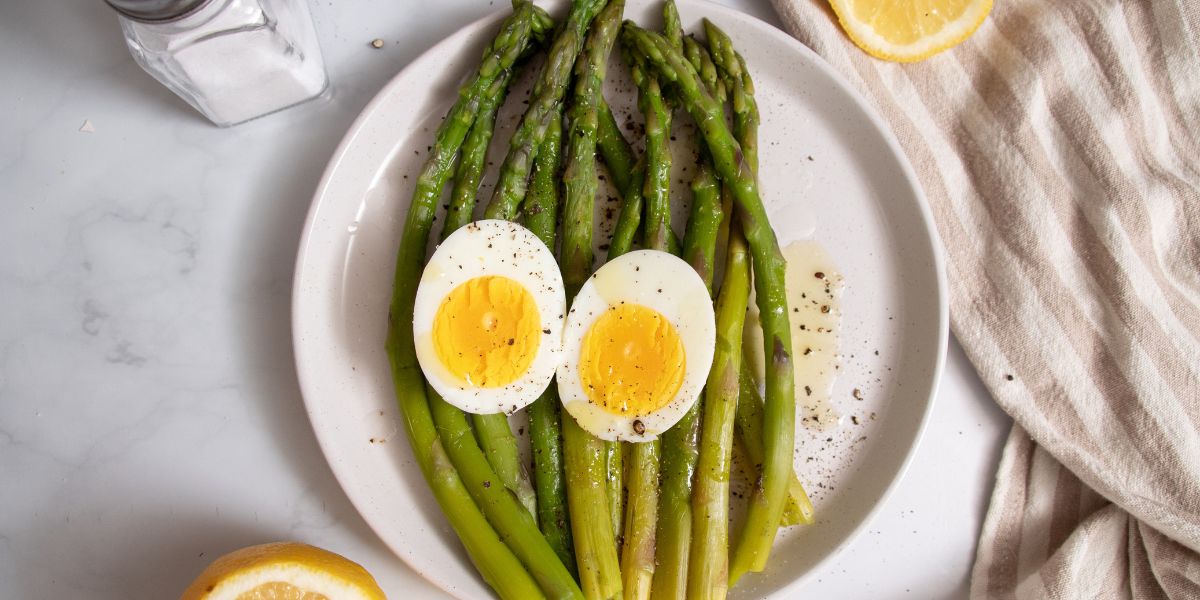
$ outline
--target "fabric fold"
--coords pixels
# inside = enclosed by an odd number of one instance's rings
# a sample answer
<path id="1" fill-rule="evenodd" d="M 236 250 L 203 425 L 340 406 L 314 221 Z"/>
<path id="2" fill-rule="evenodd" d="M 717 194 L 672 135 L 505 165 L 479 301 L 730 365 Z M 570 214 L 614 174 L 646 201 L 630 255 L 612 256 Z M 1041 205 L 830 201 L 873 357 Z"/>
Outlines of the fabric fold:
<path id="1" fill-rule="evenodd" d="M 823 0 L 772 0 L 790 32 L 834 67 L 872 104 L 898 138 L 928 197 L 947 256 L 952 329 L 993 397 L 1017 422 L 1005 450 L 973 571 L 973 598 L 1200 597 L 1200 116 L 1200 5 L 1186 0 L 999 1 L 980 29 L 962 45 L 916 64 L 894 64 L 874 59 L 851 43 Z"/>

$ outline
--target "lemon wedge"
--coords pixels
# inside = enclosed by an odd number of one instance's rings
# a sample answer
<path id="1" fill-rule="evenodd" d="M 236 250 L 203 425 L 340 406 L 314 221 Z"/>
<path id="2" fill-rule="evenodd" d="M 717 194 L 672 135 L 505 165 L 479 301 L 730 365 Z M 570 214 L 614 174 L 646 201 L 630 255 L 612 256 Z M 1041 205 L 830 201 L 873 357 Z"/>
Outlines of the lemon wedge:
<path id="1" fill-rule="evenodd" d="M 180 600 L 386 600 L 386 597 L 372 576 L 360 565 L 340 555 L 305 544 L 293 542 L 280 542 L 247 547 L 222 556 L 206 568 L 183 593 Z"/>
<path id="2" fill-rule="evenodd" d="M 911 62 L 922 60 L 962 42 L 976 30 L 988 15 L 992 7 L 992 0 L 830 0 L 831 5 L 845 31 L 858 46 L 873 56 L 890 61 Z"/>

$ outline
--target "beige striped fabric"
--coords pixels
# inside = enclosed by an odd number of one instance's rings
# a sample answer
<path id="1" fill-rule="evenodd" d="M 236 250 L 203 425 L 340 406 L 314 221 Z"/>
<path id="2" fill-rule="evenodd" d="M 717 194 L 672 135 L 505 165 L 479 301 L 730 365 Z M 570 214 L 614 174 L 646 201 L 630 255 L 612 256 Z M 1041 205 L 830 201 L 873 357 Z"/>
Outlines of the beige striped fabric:
<path id="1" fill-rule="evenodd" d="M 964 44 L 921 63 L 903 65 L 874 60 L 847 40 L 824 0 L 773 0 L 790 32 L 824 58 L 872 103 L 894 132 L 922 182 L 947 253 L 952 329 L 996 400 L 1017 421 L 1004 452 L 972 573 L 973 598 L 1200 598 L 1200 28 L 1200 0 L 997 0 L 989 19 Z"/>

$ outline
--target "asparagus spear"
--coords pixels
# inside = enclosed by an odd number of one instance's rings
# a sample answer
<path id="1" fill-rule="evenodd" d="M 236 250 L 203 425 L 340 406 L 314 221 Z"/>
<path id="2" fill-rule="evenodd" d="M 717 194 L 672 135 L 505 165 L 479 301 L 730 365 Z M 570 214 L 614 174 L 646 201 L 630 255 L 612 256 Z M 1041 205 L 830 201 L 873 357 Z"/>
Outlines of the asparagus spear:
<path id="1" fill-rule="evenodd" d="M 736 52 L 728 35 L 706 18 L 704 24 L 711 51 L 711 57 L 726 84 L 732 102 L 734 121 L 734 132 L 751 172 L 758 173 L 758 136 L 759 114 L 754 94 L 753 82 L 745 66 L 744 59 Z"/>
<path id="2" fill-rule="evenodd" d="M 509 86 L 517 70 L 511 67 L 496 79 L 480 99 L 479 111 L 464 142 L 454 178 L 450 201 L 441 235 L 443 239 L 472 220 L 478 189 L 484 170 L 487 152 L 494 130 L 496 115 L 505 98 Z M 516 439 L 508 425 L 507 418 L 504 414 L 473 415 L 470 418 L 480 445 L 503 485 L 514 493 L 534 516 L 538 516 L 535 493 L 527 475 L 520 464 Z M 533 7 L 531 36 L 536 40 L 544 38 L 553 26 L 553 22 L 543 9 Z"/>
<path id="3" fill-rule="evenodd" d="M 556 232 L 559 204 L 559 171 L 561 164 L 562 134 L 562 122 L 561 113 L 557 113 L 553 119 L 536 159 L 530 189 L 523 205 L 526 227 L 536 235 L 552 252 L 556 245 Z"/>
<path id="4" fill-rule="evenodd" d="M 752 81 L 742 56 L 736 52 L 728 35 L 711 21 L 705 19 L 704 24 L 711 51 L 712 62 L 729 92 L 733 108 L 734 132 L 742 149 L 745 160 L 753 173 L 758 174 L 758 135 L 759 115 Z M 762 464 L 762 400 L 754 386 L 750 384 L 748 393 L 741 394 L 743 401 L 738 403 L 737 416 L 744 446 L 754 465 Z M 781 522 L 783 526 L 813 522 L 813 506 L 794 471 L 791 467 L 788 471 L 788 490 Z"/>
<path id="5" fill-rule="evenodd" d="M 758 173 L 757 141 L 760 118 L 754 94 L 753 82 L 746 67 L 744 58 L 736 52 L 728 35 L 706 18 L 703 24 L 712 49 L 714 63 L 730 91 L 734 117 L 734 131 L 752 172 Z M 744 389 L 737 413 L 741 435 L 748 454 L 752 459 L 752 464 L 761 464 L 763 459 L 762 444 L 762 400 L 747 371 L 745 370 L 748 387 Z M 788 495 L 781 525 L 807 524 L 813 522 L 813 507 L 793 468 L 789 472 Z"/>
<path id="6" fill-rule="evenodd" d="M 697 72 L 711 95 L 719 102 L 724 103 L 727 99 L 727 91 L 724 79 L 719 75 L 709 51 L 692 37 L 688 36 L 683 41 L 685 55 L 688 61 Z"/>
<path id="7" fill-rule="evenodd" d="M 645 220 L 643 245 L 648 248 L 669 251 L 668 239 L 671 234 L 671 220 L 669 196 L 670 173 L 672 159 L 669 144 L 671 117 L 670 111 L 666 106 L 658 81 L 647 71 L 640 59 L 631 55 L 628 60 L 633 81 L 638 89 L 638 106 L 643 115 L 646 139 L 645 162 L 645 179 L 642 186 L 642 195 L 644 200 Z"/>
<path id="8" fill-rule="evenodd" d="M 693 553 L 693 480 L 697 466 L 698 446 L 700 435 L 700 413 L 709 402 L 710 392 L 706 389 L 703 395 L 675 425 L 662 436 L 662 476 L 661 506 L 657 537 L 657 567 L 653 585 L 654 597 L 659 598 L 682 598 L 688 592 L 690 564 L 689 553 Z M 719 226 L 723 220 L 720 203 L 720 185 L 712 171 L 710 162 L 705 155 L 692 182 L 693 204 L 684 241 L 683 255 L 705 282 L 711 293 L 713 282 L 713 263 Z M 721 554 L 728 550 L 722 547 Z"/>
<path id="9" fill-rule="evenodd" d="M 670 44 L 680 50 L 682 50 L 684 33 L 679 13 L 674 0 L 665 0 L 663 7 L 663 34 Z"/>
<path id="10" fill-rule="evenodd" d="M 432 387 L 426 386 L 432 417 L 447 454 L 462 478 L 468 491 L 507 545 L 529 570 L 547 598 L 570 598 L 582 600 L 584 596 L 576 582 L 539 530 L 532 516 L 505 487 L 496 484 L 498 477 L 475 440 L 465 413 L 444 401 Z"/>
<path id="11" fill-rule="evenodd" d="M 610 106 L 602 98 L 599 110 L 598 135 L 597 145 L 601 156 L 605 162 L 609 176 L 623 198 L 627 198 L 634 181 L 641 181 L 640 164 L 634 157 L 632 149 L 621 132 Z M 619 541 L 623 532 L 624 510 L 623 454 L 620 442 L 604 442 L 608 506 L 615 537 Z M 637 208 L 626 213 L 627 202 L 623 202 L 619 220 L 610 243 L 607 259 L 611 260 L 629 250 L 640 221 L 640 207 L 640 192 L 636 200 Z"/>
<path id="12" fill-rule="evenodd" d="M 691 503 L 692 480 L 696 464 L 700 406 L 703 402 L 703 396 L 693 404 L 676 425 L 661 435 L 662 469 L 659 518 L 656 534 L 656 567 L 652 584 L 654 597 L 666 599 L 684 598 L 687 590 L 687 578 L 692 529 Z M 678 51 L 683 51 L 683 32 L 678 10 L 673 0 L 668 0 L 663 7 L 664 34 L 668 42 Z M 693 227 L 698 223 L 690 223 L 687 235 L 691 245 L 685 244 L 684 254 L 709 254 L 715 246 L 715 235 L 709 236 Z M 653 225 L 659 223 L 651 212 L 656 203 L 647 200 L 647 234 Z M 666 103 L 668 118 L 680 101 L 672 89 Z M 647 132 L 647 152 L 650 157 L 650 131 Z M 669 202 L 661 202 L 669 214 Z M 669 123 L 662 138 L 669 136 Z M 711 292 L 711 278 L 706 281 Z M 669 177 L 669 165 L 665 176 Z M 693 208 L 700 203 L 693 202 Z"/>
<path id="13" fill-rule="evenodd" d="M 547 40 L 554 31 L 555 22 L 551 16 L 543 9 L 534 5 L 533 10 L 532 35 L 535 41 L 540 44 Z M 514 7 L 521 2 L 527 2 L 530 0 L 513 0 Z"/>
<path id="14" fill-rule="evenodd" d="M 684 51 L 692 65 L 716 101 L 724 104 L 728 97 L 725 85 L 725 80 L 720 77 L 713 62 L 712 54 L 691 36 L 683 38 Z M 724 218 L 716 231 L 716 253 L 725 249 L 730 241 L 730 226 L 731 218 Z M 733 195 L 727 186 L 720 186 L 720 205 L 721 215 L 733 215 Z M 701 158 L 701 173 L 695 174 L 699 179 L 705 170 L 716 175 L 712 157 L 705 150 Z M 715 252 L 709 264 L 715 265 L 718 260 Z"/>
<path id="15" fill-rule="evenodd" d="M 560 405 L 556 386 L 550 385 L 528 409 L 530 440 L 533 458 L 539 526 L 547 540 L 572 573 L 577 575 L 566 496 L 566 483 L 562 452 Z M 525 225 L 551 249 L 555 248 L 555 235 L 559 197 L 558 181 L 562 132 L 561 119 L 556 123 L 552 123 L 536 159 L 532 181 L 524 206 Z"/>
<path id="16" fill-rule="evenodd" d="M 784 283 L 784 260 L 766 215 L 754 175 L 724 121 L 723 109 L 704 88 L 694 67 L 661 36 L 627 22 L 622 32 L 662 78 L 674 82 L 682 97 L 683 105 L 699 125 L 719 176 L 731 188 L 751 253 L 756 295 L 764 331 L 765 354 L 770 360 L 767 370 L 764 430 L 764 464 L 760 483 L 753 492 L 744 528 L 731 561 L 730 584 L 749 571 L 761 571 L 764 567 L 778 528 L 787 494 L 788 473 L 792 470 L 795 417 L 791 342 Z"/>
<path id="17" fill-rule="evenodd" d="M 540 146 L 571 81 L 572 67 L 581 50 L 588 27 L 596 14 L 605 4 L 605 0 L 574 0 L 562 27 L 558 32 L 548 52 L 547 60 L 540 77 L 533 87 L 529 105 L 510 141 L 508 153 L 501 167 L 491 200 L 485 212 L 486 218 L 512 218 L 525 195 L 535 153 Z"/>
<path id="18" fill-rule="evenodd" d="M 573 297 L 591 272 L 593 260 L 592 250 L 593 218 L 597 179 L 595 164 L 599 111 L 602 101 L 601 91 L 610 52 L 620 26 L 625 0 L 612 0 L 597 16 L 583 52 L 575 66 L 575 86 L 569 119 L 567 160 L 563 178 L 565 199 L 560 263 L 569 297 Z M 608 463 L 604 443 L 582 430 L 573 418 L 563 417 L 564 452 L 566 461 L 568 499 L 575 550 L 581 582 L 588 598 L 609 598 L 621 592 L 617 549 L 608 493 Z"/>
<path id="19" fill-rule="evenodd" d="M 740 381 L 740 391 L 736 414 L 737 432 L 744 453 L 750 465 L 760 465 L 764 459 L 763 448 L 763 401 L 748 362 L 743 357 Z M 814 511 L 810 500 L 796 473 L 793 469 L 789 475 L 788 488 L 788 496 L 781 525 L 812 524 L 814 517 Z"/>
<path id="20" fill-rule="evenodd" d="M 621 541 L 623 537 L 624 525 L 624 502 L 625 498 L 624 477 L 624 454 L 621 442 L 611 441 L 605 441 L 604 445 L 606 493 L 607 505 L 618 555 L 621 550 Z"/>
<path id="21" fill-rule="evenodd" d="M 630 145 L 621 132 L 615 116 L 607 103 L 602 101 L 599 111 L 598 146 L 602 158 L 607 168 L 607 172 L 618 192 L 624 197 L 630 187 L 633 180 L 633 173 L 637 160 Z"/>
<path id="22" fill-rule="evenodd" d="M 701 159 L 691 185 L 693 201 L 683 245 L 683 257 L 697 272 L 712 291 L 715 271 L 715 260 L 720 226 L 728 219 L 721 205 L 721 187 L 706 151 L 702 150 Z"/>
<path id="23" fill-rule="evenodd" d="M 621 565 L 623 585 L 626 599 L 649 599 L 655 568 L 655 540 L 657 517 L 659 466 L 659 440 L 646 442 L 629 444 L 627 486 L 628 498 L 626 504 L 624 543 L 622 549 Z"/>
<path id="24" fill-rule="evenodd" d="M 485 165 L 487 149 L 493 133 L 496 113 L 503 101 L 515 70 L 510 68 L 495 79 L 480 99 L 479 110 L 463 144 L 453 183 L 450 202 L 441 234 L 443 239 L 472 220 L 478 188 Z M 532 514 L 536 515 L 536 502 L 533 488 L 520 465 L 516 440 L 509 427 L 506 415 L 499 414 L 471 415 L 478 440 L 484 450 L 489 462 L 499 475 L 501 483 L 516 494 Z"/>
<path id="25" fill-rule="evenodd" d="M 470 420 L 474 428 L 476 440 L 490 466 L 496 472 L 498 482 L 513 493 L 532 516 L 536 519 L 538 515 L 535 491 L 521 463 L 516 440 L 504 412 L 493 414 L 470 414 Z"/>
<path id="26" fill-rule="evenodd" d="M 622 191 L 622 203 L 610 243 L 608 255 L 609 261 L 631 250 L 642 221 L 643 200 L 642 189 L 645 176 L 645 163 L 646 157 L 644 153 L 636 162 L 626 189 Z"/>
<path id="27" fill-rule="evenodd" d="M 725 274 L 717 306 L 717 351 L 706 387 L 706 399 L 701 438 L 705 441 L 700 451 L 693 497 L 693 539 L 689 567 L 688 598 L 724 598 L 728 588 L 728 539 L 729 481 L 734 419 L 739 393 L 738 376 L 742 357 L 741 342 L 749 289 L 749 269 L 745 239 L 736 227 L 731 229 Z"/>
<path id="28" fill-rule="evenodd" d="M 454 467 L 465 475 L 465 487 L 515 555 L 523 562 L 547 596 L 562 598 L 581 598 L 582 594 L 573 578 L 537 529 L 533 517 L 532 488 L 526 480 L 521 486 L 522 476 L 514 438 L 504 415 L 476 416 L 476 427 L 481 443 L 489 450 L 486 456 L 471 433 L 465 414 L 446 403 L 430 389 L 429 408 L 433 422 L 445 444 L 446 453 Z M 490 491 L 492 480 L 522 495 L 529 504 L 523 507 L 499 485 Z M 493 112 L 500 102 L 497 98 L 481 99 L 476 100 L 481 105 L 494 104 L 486 111 Z M 488 92 L 498 92 L 495 86 L 510 75 L 502 74 L 495 78 Z M 473 202 L 465 201 L 459 214 L 469 215 Z M 478 111 L 473 128 L 489 117 Z M 499 477 L 492 465 L 498 466 L 504 475 Z M 524 11 L 532 24 L 531 9 Z"/>
<path id="29" fill-rule="evenodd" d="M 562 422 L 559 417 L 558 391 L 552 384 L 529 407 L 529 445 L 533 452 L 535 496 L 539 528 L 558 556 L 574 576 L 578 576 L 575 567 L 575 551 L 571 541 L 571 529 L 566 512 L 566 477 L 563 471 L 563 455 Z M 549 248 L 554 251 L 554 234 L 558 225 L 558 173 L 560 150 L 563 140 L 562 114 L 557 112 L 552 117 L 534 163 L 533 180 L 530 184 L 528 196 L 523 204 L 527 227 Z M 554 20 L 542 7 L 534 6 L 533 37 L 540 42 L 551 36 L 554 29 Z"/>
<path id="30" fill-rule="evenodd" d="M 710 155 L 702 143 L 700 151 L 700 158 L 696 173 L 691 184 L 694 199 L 684 244 L 685 248 L 684 258 L 699 272 L 712 279 L 717 261 L 717 254 L 727 247 L 730 220 L 732 196 L 722 187 L 717 179 Z M 726 89 L 707 50 L 693 38 L 689 36 L 682 38 L 685 56 L 697 71 L 705 85 L 716 101 L 723 104 L 727 98 Z M 696 253 L 694 244 L 690 246 L 694 249 L 689 252 L 688 238 L 707 231 L 707 227 L 715 227 L 716 245 L 702 247 L 712 254 Z"/>
<path id="31" fill-rule="evenodd" d="M 441 235 L 443 239 L 472 220 L 478 186 L 482 178 L 488 148 L 494 129 L 496 113 L 502 104 L 516 69 L 510 69 L 497 78 L 481 98 L 478 114 L 464 142 L 453 182 L 451 197 Z M 509 427 L 506 415 L 499 413 L 485 415 L 475 414 L 469 415 L 479 443 L 502 484 L 516 495 L 536 518 L 536 495 L 528 477 L 520 465 L 517 442 Z"/>
<path id="32" fill-rule="evenodd" d="M 470 222 L 476 203 L 476 196 L 485 166 L 487 150 L 493 134 L 496 114 L 503 101 L 515 69 L 509 69 L 496 78 L 480 99 L 479 109 L 476 117 L 464 141 L 452 185 L 451 198 L 441 236 L 443 240 L 456 230 Z"/>
<path id="33" fill-rule="evenodd" d="M 418 178 L 398 251 L 386 346 L 391 366 L 395 391 L 414 457 L 441 508 L 482 576 L 502 598 L 535 598 L 541 595 L 536 583 L 511 550 L 507 548 L 470 497 L 459 475 L 451 463 L 435 429 L 414 347 L 411 318 L 417 281 L 420 276 L 424 255 L 438 200 L 452 168 L 454 159 L 475 117 L 482 95 L 501 73 L 510 68 L 529 42 L 532 5 L 523 1 L 505 21 L 485 52 L 477 73 L 460 88 L 458 99 L 437 131 L 434 147 Z"/>
<path id="34" fill-rule="evenodd" d="M 627 598 L 649 598 L 656 566 L 656 540 L 661 442 L 656 440 L 631 444 L 625 524 L 624 546 L 622 552 L 622 575 Z M 646 248 L 664 251 L 669 250 L 670 221 L 669 185 L 671 158 L 668 142 L 670 126 L 670 112 L 666 107 L 657 80 L 650 76 L 637 58 L 627 52 L 627 59 L 633 80 L 638 89 L 638 104 L 644 119 L 646 135 L 645 166 L 642 194 L 645 212 L 644 243 Z"/>

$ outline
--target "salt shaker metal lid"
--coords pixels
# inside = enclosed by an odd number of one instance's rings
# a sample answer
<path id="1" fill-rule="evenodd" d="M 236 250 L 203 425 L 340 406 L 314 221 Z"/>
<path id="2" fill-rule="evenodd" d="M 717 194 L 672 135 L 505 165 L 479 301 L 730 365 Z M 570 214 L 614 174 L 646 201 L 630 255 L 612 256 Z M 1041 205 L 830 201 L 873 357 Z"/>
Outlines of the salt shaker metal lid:
<path id="1" fill-rule="evenodd" d="M 198 10 L 212 0 L 104 0 L 107 4 L 123 16 L 133 20 L 150 23 L 157 23 L 173 21 L 184 17 Z"/>

